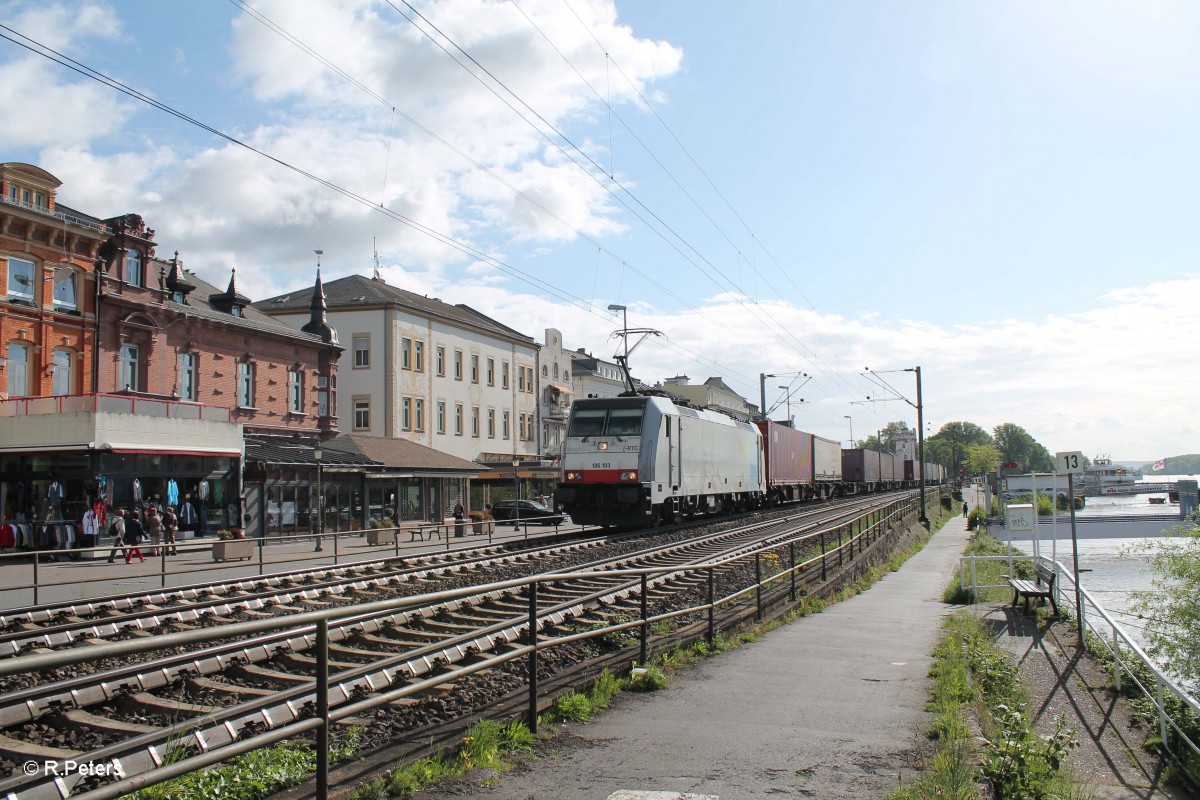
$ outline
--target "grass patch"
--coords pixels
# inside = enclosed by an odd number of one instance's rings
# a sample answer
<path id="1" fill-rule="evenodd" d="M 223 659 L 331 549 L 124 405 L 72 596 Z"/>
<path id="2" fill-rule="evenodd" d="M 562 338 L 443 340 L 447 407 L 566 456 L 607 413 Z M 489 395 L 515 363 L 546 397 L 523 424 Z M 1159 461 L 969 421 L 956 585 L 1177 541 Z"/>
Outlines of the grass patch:
<path id="1" fill-rule="evenodd" d="M 1005 586 L 996 586 L 1005 583 L 1009 570 L 1008 561 L 981 561 L 975 563 L 975 584 L 995 586 L 973 592 L 970 583 L 964 584 L 960 574 L 955 575 L 943 593 L 943 602 L 956 605 L 970 605 L 980 602 L 999 602 L 1008 598 L 1010 590 Z M 1012 570 L 1017 578 L 1031 580 L 1034 576 L 1033 567 L 1028 555 L 985 533 L 980 533 L 973 537 L 963 553 L 968 556 L 1013 556 Z"/>
<path id="2" fill-rule="evenodd" d="M 359 786 L 352 795 L 357 800 L 380 800 L 386 798 L 411 796 L 419 790 L 477 769 L 487 769 L 503 772 L 511 768 L 506 756 L 512 752 L 530 750 L 536 738 L 523 722 L 515 721 L 505 725 L 489 720 L 479 720 L 470 727 L 457 751 L 453 753 L 440 749 L 433 755 L 398 765 L 389 778 L 379 777 Z M 481 785 L 494 786 L 498 781 L 494 778 L 487 778 Z"/>
<path id="3" fill-rule="evenodd" d="M 1016 665 L 997 647 L 979 621 L 962 611 L 944 621 L 945 635 L 933 651 L 934 661 L 929 673 L 932 680 L 929 709 L 935 716 L 928 734 L 938 747 L 928 769 L 917 783 L 899 787 L 892 800 L 939 798 L 968 800 L 979 796 L 979 787 L 984 785 L 997 800 L 1033 800 L 1074 796 L 1078 793 L 1063 768 L 1066 754 L 1075 746 L 1074 733 L 1061 718 L 1052 734 L 1044 737 L 1033 731 Z M 982 736 L 974 735 L 972 723 L 977 724 Z"/>

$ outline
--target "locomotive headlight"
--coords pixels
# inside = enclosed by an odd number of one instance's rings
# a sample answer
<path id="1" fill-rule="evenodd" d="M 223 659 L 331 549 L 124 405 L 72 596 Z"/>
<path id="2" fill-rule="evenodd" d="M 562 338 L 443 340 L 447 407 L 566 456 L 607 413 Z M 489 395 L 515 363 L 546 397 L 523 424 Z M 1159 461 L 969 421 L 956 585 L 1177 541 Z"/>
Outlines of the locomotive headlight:
<path id="1" fill-rule="evenodd" d="M 582 476 L 580 472 L 573 471 L 569 471 L 564 473 L 564 479 L 567 481 L 576 481 L 581 480 Z"/>
<path id="2" fill-rule="evenodd" d="M 606 451 L 608 448 L 608 442 L 602 441 L 597 444 L 598 450 L 602 451 Z"/>
<path id="3" fill-rule="evenodd" d="M 630 470 L 628 471 L 621 471 L 619 474 L 619 480 L 626 481 L 636 481 L 638 478 L 638 472 L 635 470 Z"/>

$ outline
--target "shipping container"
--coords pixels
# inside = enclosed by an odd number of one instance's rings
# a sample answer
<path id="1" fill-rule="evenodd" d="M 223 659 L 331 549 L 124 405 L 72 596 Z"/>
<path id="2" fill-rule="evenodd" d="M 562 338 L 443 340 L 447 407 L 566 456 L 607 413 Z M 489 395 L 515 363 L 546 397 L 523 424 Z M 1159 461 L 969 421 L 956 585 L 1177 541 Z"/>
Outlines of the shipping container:
<path id="1" fill-rule="evenodd" d="M 842 452 L 839 442 L 813 435 L 812 440 L 812 459 L 814 479 L 818 482 L 836 482 L 842 480 Z"/>
<path id="2" fill-rule="evenodd" d="M 766 454 L 767 481 L 768 491 L 780 499 L 791 500 L 799 499 L 804 496 L 803 488 L 811 485 L 813 481 L 812 435 L 772 421 L 755 421 L 762 435 Z"/>
<path id="3" fill-rule="evenodd" d="M 852 449 L 854 450 L 842 450 L 842 476 L 844 481 L 856 483 L 878 483 L 880 479 L 880 461 L 878 452 L 870 450 Z"/>

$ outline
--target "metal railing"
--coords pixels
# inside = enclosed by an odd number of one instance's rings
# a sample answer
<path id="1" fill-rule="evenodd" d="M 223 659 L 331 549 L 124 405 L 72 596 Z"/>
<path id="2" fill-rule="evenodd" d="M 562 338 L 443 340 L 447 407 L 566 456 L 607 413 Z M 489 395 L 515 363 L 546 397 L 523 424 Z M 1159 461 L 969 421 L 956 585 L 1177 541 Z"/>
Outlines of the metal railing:
<path id="1" fill-rule="evenodd" d="M 94 394 L 24 397 L 0 400 L 0 417 L 8 417 L 71 413 L 102 412 L 108 413 L 129 414 L 178 419 L 194 419 L 225 422 L 230 422 L 230 409 L 185 401 L 142 397 L 134 395 L 100 393 Z"/>
<path id="2" fill-rule="evenodd" d="M 1080 605 L 1076 606 L 1076 591 L 1072 568 L 1058 561 L 1041 558 L 1055 572 L 1054 593 L 1057 602 L 1077 612 L 1086 632 L 1094 633 L 1093 637 L 1082 637 L 1085 643 L 1099 642 L 1112 659 L 1114 688 L 1121 692 L 1124 680 L 1129 679 L 1155 707 L 1161 741 L 1169 752 L 1172 739 L 1167 732 L 1174 731 L 1178 740 L 1195 755 L 1200 757 L 1200 745 L 1190 737 L 1170 711 L 1164 697 L 1173 696 L 1196 717 L 1200 719 L 1200 702 L 1155 663 L 1113 617 L 1111 613 L 1080 583 L 1078 590 Z M 975 563 L 979 561 L 1003 561 L 1008 563 L 1011 576 L 1013 562 L 1034 562 L 1034 556 L 1010 555 L 1006 556 L 964 556 L 960 558 L 960 585 L 965 588 L 970 585 L 974 598 L 979 589 L 1008 588 L 1009 584 L 978 584 Z M 1153 687 L 1146 686 L 1138 675 L 1139 671 L 1153 677 Z M 971 579 L 969 585 L 966 579 L 969 570 Z M 1070 587 L 1064 589 L 1064 580 Z"/>
<path id="3" fill-rule="evenodd" d="M 89 547 L 13 551 L 0 554 L 0 569 L 5 569 L 6 579 L 0 587 L 0 598 L 26 597 L 32 605 L 99 599 L 99 594 L 89 597 L 89 586 L 121 584 L 126 586 L 139 579 L 147 589 L 155 581 L 159 588 L 180 588 L 190 585 L 181 578 L 248 567 L 238 578 L 261 577 L 299 563 L 341 564 L 375 560 L 387 556 L 400 557 L 403 552 L 426 552 L 427 541 L 441 540 L 448 552 L 456 538 L 465 546 L 475 546 L 478 536 L 486 535 L 488 544 L 518 537 L 497 535 L 496 523 L 403 523 L 395 527 L 329 532 L 322 534 L 305 533 L 223 540 L 211 538 L 178 540 L 174 545 L 146 542 L 136 545 L 144 555 L 154 549 L 159 551 L 145 560 L 158 562 L 158 571 L 115 575 L 110 572 L 93 577 L 81 576 L 78 568 L 64 574 L 58 567 L 105 563 L 110 555 L 123 559 L 131 546 L 106 544 Z M 53 590 L 70 586 L 78 597 L 52 599 Z M 229 555 L 218 560 L 217 551 L 238 549 L 250 555 Z M 22 574 L 13 574 L 11 566 L 29 565 L 28 579 Z M 195 557 L 212 552 L 213 563 L 196 563 Z M 524 541 L 529 539 L 531 521 L 522 519 Z M 17 609 L 16 602 L 0 599 L 0 609 Z M 555 525 L 546 535 L 563 534 L 563 526 Z M 321 551 L 312 550 L 312 543 L 319 540 L 323 546 Z M 570 530 L 587 532 L 585 525 Z M 297 550 L 286 545 L 305 545 Z"/>
<path id="4" fill-rule="evenodd" d="M 639 630 L 641 663 L 647 663 L 651 625 L 697 614 L 706 620 L 704 636 L 711 642 L 716 636 L 715 610 L 754 593 L 757 619 L 764 617 L 764 591 L 772 587 L 782 593 L 782 582 L 790 579 L 789 600 L 797 600 L 796 575 L 810 569 L 813 581 L 826 582 L 834 556 L 843 567 L 862 557 L 899 522 L 916 514 L 918 505 L 913 498 L 896 500 L 837 527 L 837 546 L 832 546 L 830 533 L 805 531 L 729 556 L 693 565 L 538 575 L 451 590 L 181 632 L 0 660 L 0 676 L 53 669 L 83 662 L 135 655 L 168 648 L 195 648 L 220 641 L 288 628 L 315 642 L 315 676 L 313 682 L 275 695 L 289 695 L 290 720 L 265 710 L 272 697 L 251 701 L 243 718 L 224 722 L 225 741 L 208 738 L 200 753 L 107 784 L 79 795 L 79 800 L 107 800 L 202 769 L 243 754 L 312 731 L 316 733 L 316 797 L 322 800 L 328 796 L 330 733 L 333 724 L 467 676 L 522 658 L 528 661 L 528 725 L 536 732 L 539 706 L 538 653 L 542 650 L 626 630 Z M 376 688 L 369 676 L 348 681 L 330 671 L 329 625 L 344 618 L 389 613 L 423 606 L 440 605 L 471 596 L 506 593 L 522 589 L 528 596 L 528 622 L 524 641 L 495 654 L 433 674 L 432 668 L 419 673 L 406 663 L 385 671 L 386 689 L 364 698 L 360 690 Z M 637 583 L 640 596 L 639 618 L 547 639 L 539 638 L 540 629 L 562 613 L 538 607 L 538 587 L 543 584 L 614 577 Z M 648 614 L 648 587 L 671 576 L 703 574 L 706 587 L 704 602 L 659 614 Z M 723 597 L 715 597 L 716 571 L 753 557 L 755 581 Z M 36 775 L 0 782 L 0 790 L 19 795 L 32 782 L 48 783 L 49 776 Z M 764 555 L 788 547 L 789 564 L 764 577 Z M 814 546 L 819 538 L 820 553 L 796 563 L 796 545 Z M 242 720 L 262 729 L 265 719 L 268 728 L 243 737 L 234 734 Z M 315 694 L 315 702 L 305 704 L 298 693 Z M 110 761 L 119 767 L 119 755 Z"/>

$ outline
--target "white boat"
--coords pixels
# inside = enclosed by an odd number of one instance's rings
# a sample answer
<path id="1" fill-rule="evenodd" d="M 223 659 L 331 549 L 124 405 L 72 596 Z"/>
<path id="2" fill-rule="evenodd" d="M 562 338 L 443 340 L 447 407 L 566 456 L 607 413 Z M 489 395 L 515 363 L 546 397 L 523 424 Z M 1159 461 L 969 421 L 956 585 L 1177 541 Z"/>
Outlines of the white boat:
<path id="1" fill-rule="evenodd" d="M 1117 487 L 1132 485 L 1138 480 L 1139 474 L 1120 465 L 1114 463 L 1110 455 L 1097 455 L 1086 467 L 1085 472 L 1082 477 L 1082 483 L 1086 491 L 1093 494 L 1102 494 L 1117 493 Z"/>

